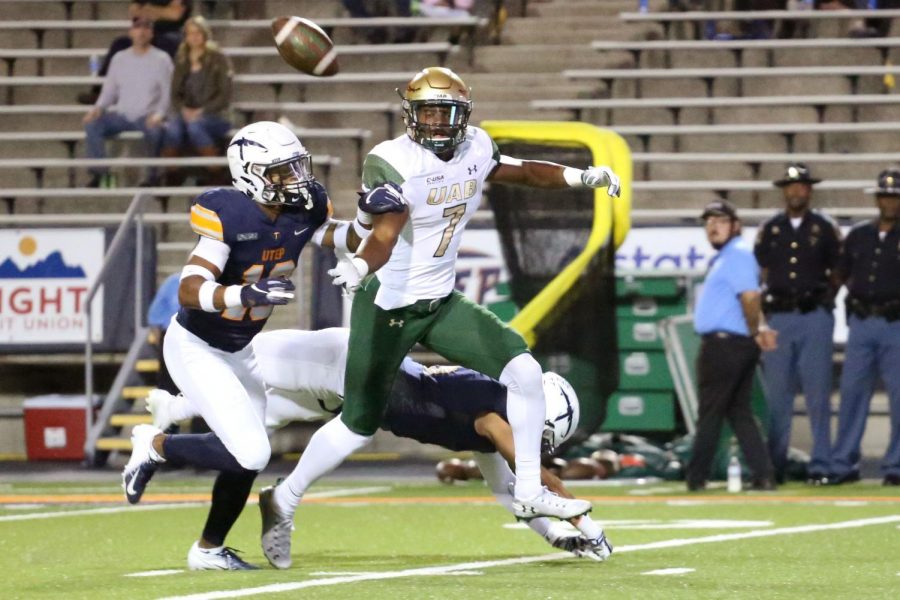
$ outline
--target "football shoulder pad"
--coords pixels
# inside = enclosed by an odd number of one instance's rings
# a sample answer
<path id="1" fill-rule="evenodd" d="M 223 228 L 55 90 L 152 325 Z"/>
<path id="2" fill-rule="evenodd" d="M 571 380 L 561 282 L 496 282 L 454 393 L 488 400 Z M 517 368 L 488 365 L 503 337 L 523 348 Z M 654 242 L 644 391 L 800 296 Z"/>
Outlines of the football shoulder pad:
<path id="1" fill-rule="evenodd" d="M 406 211 L 407 201 L 403 196 L 401 187 L 395 183 L 391 182 L 387 182 L 364 193 L 361 193 L 358 205 L 359 209 L 367 213 L 374 214 L 382 214 L 391 212 L 400 213 Z"/>
<path id="2" fill-rule="evenodd" d="M 191 207 L 190 218 L 190 224 L 193 231 L 199 235 L 227 243 L 231 234 L 251 217 L 256 208 L 251 200 L 240 191 L 228 188 L 217 188 L 203 193 L 195 199 Z"/>

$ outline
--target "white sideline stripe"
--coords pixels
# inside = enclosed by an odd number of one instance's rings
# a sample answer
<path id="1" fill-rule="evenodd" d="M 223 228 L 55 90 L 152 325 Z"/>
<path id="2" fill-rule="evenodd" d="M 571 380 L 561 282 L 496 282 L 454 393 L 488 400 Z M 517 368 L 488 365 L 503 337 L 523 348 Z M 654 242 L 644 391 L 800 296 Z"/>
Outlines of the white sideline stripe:
<path id="1" fill-rule="evenodd" d="M 359 575 L 274 584 L 244 589 L 217 591 L 181 596 L 166 597 L 161 600 L 212 600 L 291 591 L 300 589 L 358 582 L 444 574 L 457 571 L 469 571 L 501 566 L 507 566 L 572 558 L 571 553 L 555 553 L 546 555 L 523 557 L 503 560 L 463 563 L 452 565 Z M 666 540 L 658 542 L 616 548 L 615 553 L 622 553 L 727 541 L 841 529 L 855 528 L 896 522 L 900 521 L 900 515 L 824 524 L 799 526 L 761 531 L 755 531 L 695 538 Z"/>
<path id="2" fill-rule="evenodd" d="M 22 515 L 14 515 L 0 516 L 0 522 L 9 521 L 19 521 L 58 518 L 65 517 L 104 514 L 112 514 L 124 512 L 147 511 L 163 510 L 177 508 L 182 508 L 203 506 L 209 503 L 197 502 L 184 503 L 150 504 L 145 505 L 108 507 L 67 511 L 65 510 L 53 512 L 37 513 Z"/>
<path id="3" fill-rule="evenodd" d="M 181 569 L 168 569 L 166 570 L 156 570 L 141 572 L 131 573 L 123 575 L 126 577 L 149 577 L 171 575 L 181 573 L 185 571 Z"/>
<path id="4" fill-rule="evenodd" d="M 680 575 L 690 573 L 696 570 L 692 568 L 667 568 L 665 569 L 661 569 L 653 570 L 641 573 L 643 575 Z"/>
<path id="5" fill-rule="evenodd" d="M 66 511 L 65 510 L 50 512 L 0 516 L 0 522 L 34 520 L 100 514 L 114 514 L 129 511 L 147 511 L 204 506 L 210 502 L 186 502 L 184 503 L 149 504 L 144 505 L 107 507 Z M 380 486 L 376 487 L 348 488 L 306 494 L 306 498 L 327 498 L 369 494 L 390 491 L 391 486 Z"/>
<path id="6" fill-rule="evenodd" d="M 371 486 L 373 487 L 347 488 L 305 494 L 305 498 L 329 498 L 373 494 L 391 491 L 392 486 Z"/>

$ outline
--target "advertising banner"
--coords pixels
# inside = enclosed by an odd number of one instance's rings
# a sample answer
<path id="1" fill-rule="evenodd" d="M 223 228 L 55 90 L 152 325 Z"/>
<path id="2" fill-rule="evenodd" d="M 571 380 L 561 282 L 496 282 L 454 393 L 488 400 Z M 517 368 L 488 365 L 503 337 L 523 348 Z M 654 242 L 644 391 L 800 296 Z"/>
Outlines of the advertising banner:
<path id="1" fill-rule="evenodd" d="M 99 271 L 104 255 L 105 233 L 103 228 L 49 229 L 16 229 L 0 231 L 0 344 L 23 345 L 41 345 L 63 343 L 84 343 L 87 334 L 84 306 L 88 291 Z M 95 318 L 92 324 L 92 338 L 96 343 L 103 339 L 103 318 Z M 103 295 L 102 288 L 94 302 L 95 315 L 103 315 Z"/>

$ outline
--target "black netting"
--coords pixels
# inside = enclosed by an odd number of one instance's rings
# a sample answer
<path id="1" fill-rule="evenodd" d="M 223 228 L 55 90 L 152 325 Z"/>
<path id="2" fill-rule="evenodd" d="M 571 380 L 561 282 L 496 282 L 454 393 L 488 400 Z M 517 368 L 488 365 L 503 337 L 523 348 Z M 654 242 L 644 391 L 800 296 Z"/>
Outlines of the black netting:
<path id="1" fill-rule="evenodd" d="M 614 249 L 608 246 L 594 257 L 582 273 L 575 286 L 537 327 L 538 341 L 533 351 L 545 368 L 558 371 L 572 383 L 579 395 L 582 411 L 579 431 L 569 443 L 576 442 L 598 429 L 605 416 L 606 400 L 618 383 L 618 371 L 614 303 Z M 515 303 L 522 308 L 575 258 L 580 254 L 587 244 L 594 218 L 593 191 L 585 189 L 547 190 L 491 184 L 489 197 L 510 278 L 510 292 Z M 589 149 L 516 143 L 500 145 L 502 153 L 524 159 L 546 160 L 581 167 L 592 164 Z"/>

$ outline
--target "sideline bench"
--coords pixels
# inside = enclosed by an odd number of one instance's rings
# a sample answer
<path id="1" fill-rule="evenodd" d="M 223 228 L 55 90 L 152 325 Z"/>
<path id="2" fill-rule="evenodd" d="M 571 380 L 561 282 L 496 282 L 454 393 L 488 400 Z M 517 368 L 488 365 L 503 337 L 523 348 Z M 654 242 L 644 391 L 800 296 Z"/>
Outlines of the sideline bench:
<path id="1" fill-rule="evenodd" d="M 900 75 L 900 66 L 886 65 L 854 65 L 848 66 L 835 65 L 831 66 L 775 67 L 709 68 L 649 69 L 577 69 L 565 70 L 561 73 L 568 79 L 579 80 L 601 79 L 610 89 L 614 81 L 629 79 L 637 81 L 635 92 L 637 97 L 641 97 L 640 79 L 674 79 L 699 78 L 705 82 L 707 97 L 713 97 L 713 84 L 717 78 L 738 78 L 738 96 L 742 95 L 741 79 L 753 77 L 804 77 L 841 76 L 847 77 L 851 85 L 851 93 L 855 94 L 858 88 L 858 79 L 863 76 Z"/>
<path id="2" fill-rule="evenodd" d="M 107 158 L 102 159 L 72 158 L 63 159 L 41 158 L 0 159 L 0 169 L 30 169 L 35 177 L 34 187 L 42 188 L 46 171 L 52 169 L 68 169 L 68 186 L 76 187 L 75 177 L 77 170 L 93 167 L 126 168 L 161 167 L 201 167 L 218 166 L 227 167 L 228 163 L 226 157 L 209 157 L 188 156 L 175 158 L 133 157 Z M 321 169 L 321 178 L 326 185 L 332 169 L 340 165 L 341 158 L 329 155 L 312 156 L 313 169 L 315 173 Z"/>
<path id="3" fill-rule="evenodd" d="M 676 136 L 674 149 L 678 152 L 678 136 L 689 135 L 727 135 L 780 134 L 784 137 L 787 152 L 792 153 L 796 134 L 805 133 L 817 134 L 819 150 L 824 152 L 824 140 L 821 134 L 830 133 L 884 133 L 900 131 L 900 122 L 886 121 L 880 122 L 848 123 L 771 123 L 749 124 L 695 125 L 641 125 L 613 127 L 613 130 L 622 135 L 638 136 L 642 143 L 642 151 L 646 152 L 650 137 L 657 135 Z"/>
<path id="4" fill-rule="evenodd" d="M 70 159 L 75 159 L 75 147 L 77 143 L 85 139 L 85 133 L 82 129 L 72 131 L 55 131 L 0 132 L 0 143 L 7 142 L 60 142 L 65 144 Z M 363 144 L 371 135 L 371 131 L 367 129 L 351 128 L 300 128 L 294 127 L 293 131 L 301 140 L 312 139 L 349 139 L 355 143 L 357 166 L 361 171 L 363 156 Z M 139 140 L 144 137 L 141 131 L 128 131 L 118 135 L 115 139 L 130 140 Z M 237 130 L 232 130 L 228 135 L 233 135 Z"/>
<path id="5" fill-rule="evenodd" d="M 673 12 L 620 12 L 619 17 L 622 21 L 627 22 L 660 23 L 663 28 L 664 35 L 667 39 L 671 32 L 671 24 L 677 22 L 686 22 L 693 23 L 696 27 L 698 23 L 721 20 L 736 21 L 771 20 L 777 23 L 784 20 L 805 21 L 811 21 L 882 18 L 893 18 L 900 17 L 900 9 L 881 9 L 877 10 L 837 10 L 833 11 L 811 10 L 776 10 L 754 11 L 695 11 Z"/>
<path id="6" fill-rule="evenodd" d="M 427 43 L 335 45 L 338 56 L 409 54 L 436 54 L 441 65 L 445 64 L 447 57 L 459 48 L 448 42 L 425 42 Z M 44 60 L 53 58 L 86 59 L 92 56 L 103 57 L 107 52 L 108 48 L 76 48 L 70 49 L 48 48 L 34 49 L 0 48 L 0 59 L 7 63 L 6 76 L 14 76 L 16 62 L 21 59 L 37 59 L 37 74 L 41 77 L 44 73 Z M 232 58 L 275 57 L 279 56 L 276 46 L 230 47 L 221 48 L 224 54 Z"/>
<path id="7" fill-rule="evenodd" d="M 713 108 L 780 106 L 807 106 L 815 108 L 820 122 L 824 120 L 825 109 L 830 106 L 848 105 L 852 107 L 852 121 L 858 120 L 858 107 L 864 105 L 882 105 L 900 103 L 900 95 L 878 94 L 860 94 L 858 95 L 792 95 L 725 97 L 676 97 L 658 98 L 568 99 L 534 100 L 529 104 L 532 108 L 542 110 L 571 110 L 575 121 L 581 121 L 585 110 L 641 109 L 664 108 L 670 111 L 674 124 L 678 124 L 681 110 L 685 108 L 709 108 L 707 118 L 708 124 L 713 124 Z M 607 126 L 613 126 L 611 112 L 607 117 Z"/>
<path id="8" fill-rule="evenodd" d="M 812 50 L 862 48 L 872 48 L 880 51 L 882 61 L 886 60 L 890 49 L 900 46 L 900 38 L 887 37 L 883 38 L 823 38 L 801 39 L 723 40 L 664 40 L 642 41 L 618 41 L 598 40 L 591 43 L 591 48 L 596 51 L 626 51 L 631 53 L 637 65 L 643 51 L 665 51 L 665 67 L 671 68 L 671 55 L 673 51 L 690 50 L 710 51 L 719 50 L 729 50 L 734 55 L 737 67 L 743 67 L 743 55 L 745 50 L 767 50 L 767 66 L 774 66 L 774 50 Z"/>
<path id="9" fill-rule="evenodd" d="M 344 28 L 348 29 L 394 27 L 427 28 L 459 28 L 465 31 L 466 43 L 469 65 L 473 63 L 476 37 L 475 32 L 489 23 L 489 18 L 475 16 L 466 17 L 382 17 L 360 18 L 318 18 L 314 21 L 323 29 Z M 37 49 L 43 48 L 46 31 L 65 31 L 65 48 L 72 48 L 72 31 L 116 31 L 124 35 L 130 26 L 130 20 L 68 20 L 40 20 L 0 21 L 0 32 L 28 30 L 34 34 Z M 259 29 L 271 31 L 271 19 L 248 19 L 246 20 L 210 20 L 209 24 L 213 31 L 217 33 L 229 29 L 234 30 Z"/>
<path id="10" fill-rule="evenodd" d="M 234 85 L 271 85 L 277 99 L 285 85 L 299 85 L 302 94 L 305 85 L 340 84 L 381 84 L 385 83 L 406 84 L 416 73 L 403 71 L 403 72 L 342 73 L 329 77 L 318 77 L 297 73 L 241 74 L 234 75 L 233 80 Z M 15 88 L 48 86 L 65 87 L 88 87 L 102 85 L 104 78 L 90 75 L 56 75 L 52 76 L 22 76 L 0 77 L 0 88 L 7 87 L 6 104 L 13 105 L 15 101 L 13 92 Z"/>

